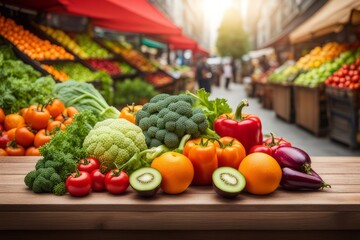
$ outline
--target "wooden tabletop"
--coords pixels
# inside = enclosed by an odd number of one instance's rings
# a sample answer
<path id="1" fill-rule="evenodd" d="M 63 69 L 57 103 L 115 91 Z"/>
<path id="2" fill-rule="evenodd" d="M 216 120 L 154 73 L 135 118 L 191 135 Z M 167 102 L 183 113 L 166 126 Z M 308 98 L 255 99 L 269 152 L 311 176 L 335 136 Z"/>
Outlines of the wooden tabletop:
<path id="1" fill-rule="evenodd" d="M 288 230 L 360 230 L 360 157 L 312 157 L 313 167 L 332 188 L 321 191 L 289 192 L 279 189 L 272 194 L 265 196 L 259 196 L 243 193 L 235 199 L 229 200 L 217 196 L 211 187 L 190 187 L 185 193 L 178 195 L 169 195 L 159 192 L 155 198 L 149 199 L 141 199 L 129 188 L 125 194 L 117 196 L 106 193 L 94 193 L 82 198 L 75 198 L 68 195 L 60 196 L 49 194 L 36 194 L 28 190 L 23 181 L 25 174 L 32 170 L 38 158 L 34 157 L 0 157 L 0 230 L 37 230 L 84 229 L 140 230 Z"/>

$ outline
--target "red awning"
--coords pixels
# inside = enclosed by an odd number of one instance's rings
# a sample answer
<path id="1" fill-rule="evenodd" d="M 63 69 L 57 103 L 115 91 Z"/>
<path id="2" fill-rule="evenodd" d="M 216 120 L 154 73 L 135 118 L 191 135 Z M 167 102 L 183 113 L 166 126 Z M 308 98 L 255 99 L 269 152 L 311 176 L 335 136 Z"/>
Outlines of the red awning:
<path id="1" fill-rule="evenodd" d="M 182 30 L 173 23 L 155 7 L 146 0 L 132 0 L 130 1 L 118 0 L 40 0 L 2 0 L 9 4 L 21 7 L 44 11 L 64 13 L 85 16 L 92 19 L 94 25 L 119 31 L 152 34 L 176 35 L 181 34 Z"/>
<path id="2" fill-rule="evenodd" d="M 133 32 L 153 34 L 181 34 L 181 29 L 174 24 L 156 8 L 146 0 L 134 0 L 130 1 L 116 0 L 67 0 L 66 7 L 68 11 L 73 14 L 83 15 L 88 17 L 93 18 L 93 23 L 94 25 L 125 32 Z"/>
<path id="3" fill-rule="evenodd" d="M 201 54 L 199 55 L 209 56 L 209 52 L 204 48 L 199 45 L 197 49 L 196 48 L 196 53 Z"/>
<path id="4" fill-rule="evenodd" d="M 187 49 L 195 51 L 197 49 L 198 45 L 196 41 L 190 38 L 183 35 L 178 35 L 180 36 L 170 36 L 165 40 L 168 42 L 169 46 L 170 49 L 179 50 L 185 50 Z"/>

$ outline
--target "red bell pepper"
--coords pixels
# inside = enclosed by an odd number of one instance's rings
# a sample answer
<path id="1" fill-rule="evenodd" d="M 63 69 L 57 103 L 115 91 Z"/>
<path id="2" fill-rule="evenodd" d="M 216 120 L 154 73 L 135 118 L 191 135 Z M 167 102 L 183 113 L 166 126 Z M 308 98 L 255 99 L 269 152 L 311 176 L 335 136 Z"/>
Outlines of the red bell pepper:
<path id="1" fill-rule="evenodd" d="M 234 119 L 227 117 L 220 117 L 214 121 L 214 131 L 222 137 L 227 136 L 232 137 L 236 139 L 242 143 L 245 149 L 248 154 L 252 146 L 262 144 L 262 125 L 260 120 L 257 116 L 249 114 L 250 115 L 242 115 L 242 110 L 244 106 L 249 106 L 248 101 L 245 99 L 240 102 L 237 108 L 235 114 Z"/>

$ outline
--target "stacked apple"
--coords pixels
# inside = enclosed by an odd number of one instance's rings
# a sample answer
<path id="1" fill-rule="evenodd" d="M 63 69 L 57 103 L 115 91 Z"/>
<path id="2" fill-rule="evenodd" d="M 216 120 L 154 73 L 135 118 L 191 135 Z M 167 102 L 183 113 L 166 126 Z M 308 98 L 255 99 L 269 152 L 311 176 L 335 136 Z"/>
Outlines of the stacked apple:
<path id="1" fill-rule="evenodd" d="M 165 85 L 172 82 L 173 79 L 169 76 L 163 73 L 159 72 L 159 73 L 152 74 L 148 74 L 146 77 L 146 79 L 147 81 L 155 86 L 160 86 Z"/>
<path id="2" fill-rule="evenodd" d="M 101 70 L 106 72 L 111 75 L 114 75 L 121 74 L 121 70 L 119 66 L 114 62 L 110 60 L 100 59 L 89 59 L 87 62 L 93 67 L 98 70 Z"/>
<path id="3" fill-rule="evenodd" d="M 344 64 L 341 69 L 335 72 L 332 76 L 328 77 L 326 81 L 325 82 L 326 85 L 338 88 L 359 89 L 360 89 L 360 55 L 353 64 Z"/>

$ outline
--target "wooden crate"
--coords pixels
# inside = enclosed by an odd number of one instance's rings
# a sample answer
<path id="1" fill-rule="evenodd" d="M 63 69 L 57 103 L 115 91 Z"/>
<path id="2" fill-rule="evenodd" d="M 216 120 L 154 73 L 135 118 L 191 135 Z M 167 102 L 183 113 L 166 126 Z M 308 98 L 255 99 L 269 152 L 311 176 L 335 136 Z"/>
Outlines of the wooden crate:
<path id="1" fill-rule="evenodd" d="M 273 84 L 273 108 L 276 114 L 276 116 L 290 123 L 294 122 L 295 117 L 294 102 L 293 86 L 291 85 L 287 85 Z"/>
<path id="2" fill-rule="evenodd" d="M 264 90 L 262 102 L 262 107 L 266 109 L 273 109 L 273 86 L 271 84 L 267 83 L 264 86 Z"/>
<path id="3" fill-rule="evenodd" d="M 327 107 L 330 125 L 330 129 L 329 131 L 331 139 L 341 142 L 347 145 L 351 148 L 356 148 L 360 147 L 360 107 L 360 90 L 356 90 L 340 89 L 331 87 L 326 88 L 327 103 L 328 101 Z"/>
<path id="4" fill-rule="evenodd" d="M 295 110 L 296 114 L 295 123 L 299 126 L 304 128 L 309 131 L 318 136 L 326 134 L 328 129 L 328 123 L 326 103 L 325 87 L 322 84 L 321 86 L 314 88 L 299 86 L 294 86 L 294 100 Z"/>

